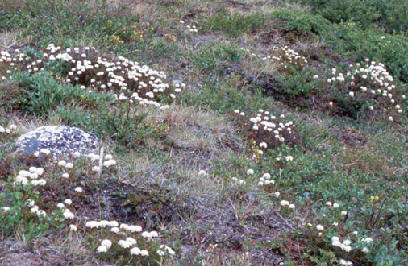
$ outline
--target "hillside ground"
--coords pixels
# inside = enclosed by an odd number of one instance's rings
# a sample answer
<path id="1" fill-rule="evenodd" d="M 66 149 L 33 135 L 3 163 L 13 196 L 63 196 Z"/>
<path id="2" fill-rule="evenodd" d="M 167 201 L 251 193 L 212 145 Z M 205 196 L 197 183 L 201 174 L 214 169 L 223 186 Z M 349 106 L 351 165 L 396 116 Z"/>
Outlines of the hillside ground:
<path id="1" fill-rule="evenodd" d="M 15 124 L 16 129 L 10 133 L 0 132 L 1 223 L 0 264 L 8 265 L 116 265 L 400 265 L 408 263 L 408 145 L 407 102 L 408 64 L 408 5 L 403 1 L 315 1 L 311 0 L 287 1 L 115 0 L 27 1 L 5 0 L 0 3 L 0 51 L 16 55 L 16 48 L 35 59 L 42 59 L 49 44 L 66 49 L 92 47 L 115 62 L 121 56 L 164 73 L 171 90 L 182 88 L 174 98 L 165 93 L 153 99 L 166 108 L 115 101 L 111 91 L 93 90 L 88 77 L 73 84 L 63 66 L 39 63 L 43 69 L 34 74 L 28 72 L 27 63 L 11 65 L 6 59 L 0 63 L 0 102 L 0 125 L 6 129 Z M 71 125 L 96 133 L 106 154 L 111 154 L 117 164 L 96 175 L 86 159 L 75 162 L 68 179 L 63 179 L 61 170 L 44 159 L 20 156 L 14 152 L 15 139 L 20 135 L 42 125 Z M 149 251 L 149 256 L 132 255 L 116 245 L 122 236 L 103 229 L 93 229 L 84 225 L 89 220 L 106 220 L 141 226 L 147 232 L 158 231 L 158 237 L 151 241 L 136 234 L 137 244 Z M 41 187 L 16 185 L 15 180 L 21 170 L 33 167 L 44 167 L 47 184 Z M 53 205 L 71 198 L 74 219 L 69 218 Z M 48 216 L 35 215 L 26 203 L 32 198 Z M 99 251 L 100 241 L 110 238 L 113 244 L 107 252 Z M 175 254 L 157 255 L 161 244 L 172 248 Z M 269 131 L 259 121 L 275 121 L 276 127 Z M 74 191 L 78 186 L 84 188 L 81 193 Z"/>

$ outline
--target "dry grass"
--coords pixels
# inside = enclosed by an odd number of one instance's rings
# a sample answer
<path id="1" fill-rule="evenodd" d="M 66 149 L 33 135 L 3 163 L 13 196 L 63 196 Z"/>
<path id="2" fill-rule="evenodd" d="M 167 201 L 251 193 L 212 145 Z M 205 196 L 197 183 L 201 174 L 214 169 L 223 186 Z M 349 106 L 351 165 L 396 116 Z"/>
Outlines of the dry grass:
<path id="1" fill-rule="evenodd" d="M 51 121 L 43 119 L 44 118 L 30 117 L 22 116 L 16 113 L 11 113 L 7 112 L 3 109 L 0 109 L 0 117 L 5 118 L 7 118 L 9 124 L 14 124 L 17 126 L 18 130 L 18 134 L 23 134 L 33 130 L 41 126 L 52 125 L 58 125 L 57 121 L 53 123 Z M 2 120 L 1 118 L 0 121 Z"/>
<path id="2" fill-rule="evenodd" d="M 201 170 L 209 171 L 212 162 L 223 160 L 236 151 L 244 152 L 243 146 L 243 142 L 238 136 L 237 131 L 233 124 L 225 117 L 219 116 L 215 112 L 199 110 L 197 107 L 184 107 L 176 105 L 171 105 L 169 109 L 162 111 L 155 109 L 149 109 L 148 121 L 154 121 L 158 124 L 163 124 L 169 127 L 168 135 L 160 147 L 164 148 L 168 152 L 166 156 L 166 162 L 159 162 L 152 159 L 148 154 L 136 152 L 129 156 L 123 158 L 125 167 L 120 169 L 120 176 L 126 179 L 130 178 L 132 181 L 141 182 L 156 182 L 161 184 L 176 172 L 180 182 L 192 183 L 187 186 L 187 190 L 194 188 L 199 190 L 204 187 L 210 190 L 215 189 L 219 185 L 211 179 L 199 177 L 197 174 Z"/>
<path id="3" fill-rule="evenodd" d="M 30 43 L 31 41 L 31 36 L 24 36 L 22 30 L 15 30 L 17 31 L 7 32 L 0 32 L 0 49 L 6 49 L 11 47 L 14 46 L 20 47 Z"/>
<path id="4" fill-rule="evenodd" d="M 168 139 L 169 141 L 174 143 L 175 148 L 206 151 L 211 153 L 220 151 L 227 148 L 225 142 L 229 143 L 232 142 L 239 147 L 242 145 L 237 136 L 237 130 L 232 123 L 228 121 L 226 117 L 222 117 L 211 111 L 203 111 L 196 107 L 184 107 L 173 105 L 171 107 L 163 112 L 158 112 L 152 113 L 148 120 L 155 120 L 165 124 L 170 128 Z"/>

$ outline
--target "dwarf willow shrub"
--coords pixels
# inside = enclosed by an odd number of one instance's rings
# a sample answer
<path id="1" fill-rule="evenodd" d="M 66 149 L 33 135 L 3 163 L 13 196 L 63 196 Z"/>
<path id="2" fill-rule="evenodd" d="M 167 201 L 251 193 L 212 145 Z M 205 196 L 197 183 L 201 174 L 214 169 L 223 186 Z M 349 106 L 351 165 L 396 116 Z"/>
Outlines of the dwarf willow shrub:
<path id="1" fill-rule="evenodd" d="M 326 19 L 319 15 L 314 15 L 306 11 L 302 10 L 295 10 L 279 9 L 272 12 L 272 16 L 277 18 L 284 23 L 282 26 L 285 30 L 296 32 L 298 34 L 308 34 L 306 33 L 323 34 L 329 31 L 331 27 L 330 22 L 326 20 Z"/>
<path id="2" fill-rule="evenodd" d="M 116 107 L 114 111 L 107 110 L 103 107 L 96 111 L 85 110 L 79 107 L 72 107 L 58 106 L 54 114 L 58 120 L 62 121 L 65 124 L 78 127 L 95 133 L 101 138 L 109 137 L 117 142 L 116 149 L 129 148 L 133 148 L 144 143 L 145 139 L 152 139 L 159 140 L 165 137 L 167 132 L 153 126 L 145 121 L 146 115 L 145 113 L 139 114 L 135 113 L 135 110 L 130 111 L 128 104 L 123 103 Z"/>
<path id="3" fill-rule="evenodd" d="M 357 27 L 343 22 L 342 24 L 336 25 L 332 33 L 326 37 L 328 42 L 333 49 L 340 53 L 357 61 L 361 61 L 366 58 L 368 58 L 375 61 L 384 63 L 392 75 L 404 82 L 408 82 L 408 39 L 404 36 L 395 34 L 393 35 L 377 30 L 362 30 Z"/>
<path id="4" fill-rule="evenodd" d="M 202 46 L 199 50 L 194 52 L 190 54 L 191 59 L 193 64 L 199 68 L 205 71 L 220 71 L 225 69 L 223 68 L 227 65 L 238 62 L 244 54 L 244 51 L 236 46 L 232 45 L 228 45 L 223 43 L 217 43 L 213 42 Z"/>
<path id="5" fill-rule="evenodd" d="M 376 61 L 384 63 L 392 75 L 404 82 L 408 82 L 408 38 L 401 34 L 389 34 L 380 29 L 363 29 L 353 22 L 342 22 L 338 24 L 333 24 L 329 21 L 318 14 L 313 14 L 309 11 L 305 10 L 286 10 L 283 9 L 272 12 L 274 16 L 284 23 L 281 27 L 287 30 L 298 34 L 313 33 L 318 35 L 321 40 L 328 43 L 334 52 L 354 61 L 361 61 L 367 58 Z"/>
<path id="6" fill-rule="evenodd" d="M 248 15 L 239 13 L 231 14 L 225 9 L 223 9 L 214 16 L 209 17 L 202 22 L 203 30 L 210 31 L 218 31 L 223 32 L 232 37 L 237 37 L 244 33 L 254 32 L 258 29 L 264 27 L 265 23 L 265 16 L 262 14 L 256 13 Z"/>
<path id="7" fill-rule="evenodd" d="M 292 68 L 288 68 L 291 70 L 286 73 L 280 73 L 276 72 L 272 73 L 267 73 L 259 76 L 266 81 L 262 87 L 263 94 L 272 96 L 276 99 L 284 102 L 292 106 L 304 107 L 308 107 L 307 99 L 308 99 L 314 94 L 318 92 L 322 91 L 322 89 L 316 87 L 316 83 L 313 77 L 314 72 L 310 71 L 297 71 Z"/>
<path id="8" fill-rule="evenodd" d="M 13 78 L 18 85 L 19 89 L 19 97 L 9 100 L 12 100 L 13 107 L 25 112 L 40 115 L 46 115 L 57 107 L 63 105 L 84 105 L 88 107 L 96 107 L 114 100 L 111 95 L 102 93 L 85 91 L 78 86 L 74 86 L 70 84 L 60 84 L 46 72 L 41 72 L 32 75 L 28 73 L 16 73 Z"/>
<path id="9" fill-rule="evenodd" d="M 294 73 L 290 75 L 282 76 L 280 88 L 279 92 L 289 96 L 293 96 L 297 97 L 301 96 L 306 97 L 310 95 L 313 91 L 315 85 L 312 78 L 313 73 L 309 71 L 305 71 L 301 72 L 294 71 Z"/>
<path id="10" fill-rule="evenodd" d="M 37 216 L 31 213 L 27 206 L 27 200 L 40 200 L 40 194 L 34 190 L 32 185 L 25 186 L 21 185 L 14 185 L 9 179 L 9 183 L 5 187 L 0 198 L 0 213 L 2 214 L 0 220 L 0 231 L 3 237 L 14 236 L 17 231 L 24 234 L 25 241 L 29 243 L 36 237 L 46 232 L 51 228 L 61 229 L 66 225 L 63 221 L 61 211 L 54 211 L 48 216 Z"/>
<path id="11" fill-rule="evenodd" d="M 297 2 L 309 5 L 312 9 L 313 12 L 321 15 L 325 18 L 333 22 L 338 23 L 342 21 L 352 21 L 358 23 L 364 28 L 369 28 L 375 25 L 382 27 L 389 32 L 407 32 L 408 28 L 408 2 L 404 0 L 334 0 L 297 0 Z"/>

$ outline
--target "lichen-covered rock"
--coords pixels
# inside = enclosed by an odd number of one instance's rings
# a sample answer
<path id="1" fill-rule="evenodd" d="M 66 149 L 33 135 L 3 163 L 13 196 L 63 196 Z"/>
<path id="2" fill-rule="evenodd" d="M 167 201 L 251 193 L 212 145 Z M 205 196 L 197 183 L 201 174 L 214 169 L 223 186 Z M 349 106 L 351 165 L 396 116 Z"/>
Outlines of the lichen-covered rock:
<path id="1" fill-rule="evenodd" d="M 17 152 L 27 154 L 44 153 L 48 153 L 54 156 L 59 157 L 71 154 L 78 154 L 85 155 L 91 152 L 95 152 L 98 147 L 98 139 L 95 134 L 86 132 L 78 128 L 66 126 L 44 126 L 38 128 L 19 137 L 16 143 L 17 147 Z"/>

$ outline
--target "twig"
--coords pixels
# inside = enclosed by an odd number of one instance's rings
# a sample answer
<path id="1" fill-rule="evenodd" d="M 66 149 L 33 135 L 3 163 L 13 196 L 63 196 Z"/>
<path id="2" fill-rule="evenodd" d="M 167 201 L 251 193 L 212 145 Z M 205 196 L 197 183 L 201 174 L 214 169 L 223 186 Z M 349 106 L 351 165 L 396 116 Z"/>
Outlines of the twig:
<path id="1" fill-rule="evenodd" d="M 102 147 L 100 151 L 99 164 L 98 175 L 98 179 L 100 179 L 102 172 L 103 160 L 104 148 Z"/>

